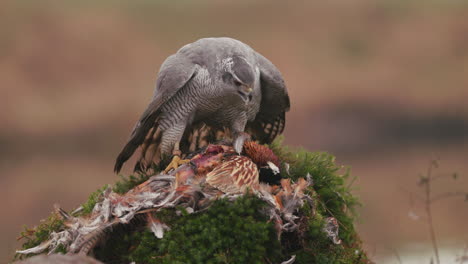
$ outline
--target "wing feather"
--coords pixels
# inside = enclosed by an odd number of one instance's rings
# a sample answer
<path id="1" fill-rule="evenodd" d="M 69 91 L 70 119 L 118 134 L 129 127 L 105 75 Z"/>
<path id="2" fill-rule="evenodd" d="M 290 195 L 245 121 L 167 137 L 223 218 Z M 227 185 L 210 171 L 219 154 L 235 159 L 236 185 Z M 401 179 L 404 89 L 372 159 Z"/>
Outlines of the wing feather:
<path id="1" fill-rule="evenodd" d="M 176 54 L 169 56 L 162 65 L 159 72 L 154 93 L 152 100 L 136 124 L 127 143 L 117 157 L 114 170 L 117 174 L 120 171 L 123 165 L 133 154 L 138 147 L 143 144 L 148 133 L 151 129 L 155 130 L 157 125 L 157 119 L 160 113 L 160 107 L 178 92 L 196 73 L 197 69 L 197 65 L 195 64 L 183 54 L 177 53 Z"/>
<path id="2" fill-rule="evenodd" d="M 251 132 L 253 137 L 263 143 L 271 143 L 277 136 L 283 132 L 285 125 L 285 114 L 290 108 L 290 102 L 287 89 L 283 78 L 279 70 L 267 59 L 259 53 L 255 53 L 260 71 L 260 82 L 262 94 L 262 98 L 259 112 L 254 121 L 249 123 L 246 128 Z"/>

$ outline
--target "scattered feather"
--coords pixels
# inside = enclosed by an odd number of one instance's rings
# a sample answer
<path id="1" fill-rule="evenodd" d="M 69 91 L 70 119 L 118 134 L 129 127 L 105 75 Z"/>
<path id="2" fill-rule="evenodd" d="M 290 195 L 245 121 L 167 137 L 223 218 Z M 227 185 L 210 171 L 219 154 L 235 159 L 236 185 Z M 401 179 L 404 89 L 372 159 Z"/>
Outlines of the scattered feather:
<path id="1" fill-rule="evenodd" d="M 324 231 L 327 235 L 333 242 L 335 244 L 341 244 L 341 241 L 338 236 L 339 228 L 339 226 L 337 220 L 333 217 L 330 217 L 326 218 L 326 224 L 324 228 L 323 229 Z"/>
<path id="2" fill-rule="evenodd" d="M 152 217 L 151 213 L 167 208 L 183 207 L 190 214 L 200 212 L 206 209 L 218 199 L 224 198 L 230 201 L 234 201 L 248 192 L 257 196 L 268 204 L 262 210 L 274 224 L 279 239 L 283 232 L 292 232 L 299 229 L 299 221 L 298 210 L 306 202 L 313 206 L 312 199 L 303 192 L 311 183 L 310 175 L 293 183 L 290 179 L 281 179 L 281 186 L 272 186 L 258 183 L 258 168 L 249 157 L 233 155 L 234 151 L 232 147 L 220 145 L 209 145 L 204 153 L 198 154 L 191 159 L 191 163 L 185 164 L 168 174 L 163 173 L 152 177 L 122 195 L 113 192 L 111 188 L 105 189 L 88 217 L 75 217 L 68 214 L 57 206 L 57 210 L 64 219 L 66 229 L 60 232 L 51 234 L 49 240 L 36 247 L 16 252 L 20 254 L 36 254 L 44 252 L 52 253 L 60 244 L 68 249 L 68 253 L 89 254 L 97 244 L 107 238 L 106 234 L 119 225 L 129 225 L 138 216 L 145 213 L 149 216 L 144 220 L 151 231 L 159 238 L 163 237 L 165 231 L 170 230 L 169 226 Z M 324 230 L 336 245 L 341 242 L 338 237 L 338 225 L 335 218 L 328 218 Z M 283 263 L 287 264 L 295 262 L 295 255 L 289 260 Z M 273 162 L 268 166 L 277 166 Z"/>
<path id="3" fill-rule="evenodd" d="M 295 262 L 296 257 L 294 254 L 289 260 L 281 262 L 281 264 L 291 264 Z"/>
<path id="4" fill-rule="evenodd" d="M 287 175 L 290 176 L 290 164 L 288 163 L 284 163 L 284 168 Z"/>

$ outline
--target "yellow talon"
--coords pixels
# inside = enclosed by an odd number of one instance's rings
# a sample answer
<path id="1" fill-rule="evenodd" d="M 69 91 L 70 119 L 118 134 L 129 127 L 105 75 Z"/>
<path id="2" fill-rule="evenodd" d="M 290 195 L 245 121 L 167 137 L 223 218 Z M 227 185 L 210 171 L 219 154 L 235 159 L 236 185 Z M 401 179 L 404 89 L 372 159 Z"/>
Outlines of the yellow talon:
<path id="1" fill-rule="evenodd" d="M 190 159 L 182 160 L 179 155 L 174 155 L 173 159 L 172 160 L 169 164 L 164 171 L 164 173 L 168 173 L 171 169 L 177 169 L 179 166 L 190 162 Z"/>

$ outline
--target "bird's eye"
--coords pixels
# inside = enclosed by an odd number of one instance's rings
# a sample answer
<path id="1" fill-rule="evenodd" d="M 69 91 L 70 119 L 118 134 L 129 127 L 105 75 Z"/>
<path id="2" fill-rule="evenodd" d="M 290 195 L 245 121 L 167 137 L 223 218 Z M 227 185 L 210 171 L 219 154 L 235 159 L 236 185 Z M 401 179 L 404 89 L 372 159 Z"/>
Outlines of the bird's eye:
<path id="1" fill-rule="evenodd" d="M 234 84 L 237 86 L 241 86 L 242 84 L 242 83 L 236 80 L 234 80 Z"/>

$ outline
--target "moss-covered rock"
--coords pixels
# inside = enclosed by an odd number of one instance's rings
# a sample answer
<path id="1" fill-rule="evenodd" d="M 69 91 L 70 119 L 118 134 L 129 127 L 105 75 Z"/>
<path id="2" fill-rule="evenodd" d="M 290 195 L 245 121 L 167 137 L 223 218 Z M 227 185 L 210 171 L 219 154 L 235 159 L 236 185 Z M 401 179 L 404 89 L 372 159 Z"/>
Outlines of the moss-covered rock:
<path id="1" fill-rule="evenodd" d="M 261 211 L 267 204 L 253 195 L 246 195 L 234 201 L 218 200 L 205 211 L 194 214 L 187 214 L 182 208 L 174 209 L 165 209 L 157 213 L 156 217 L 171 227 L 162 239 L 157 239 L 145 224 L 138 223 L 129 228 L 119 228 L 110 234 L 110 238 L 105 243 L 94 250 L 95 257 L 106 263 L 127 263 L 133 261 L 137 263 L 279 263 L 295 255 L 297 260 L 293 263 L 367 263 L 367 258 L 361 247 L 361 242 L 353 226 L 356 219 L 355 208 L 359 205 L 357 199 L 351 193 L 349 185 L 349 170 L 335 164 L 335 159 L 332 155 L 321 152 L 310 152 L 303 150 L 292 150 L 281 145 L 280 140 L 269 146 L 279 157 L 285 169 L 289 164 L 289 173 L 282 173 L 282 177 L 290 178 L 294 181 L 309 174 L 312 178 L 314 184 L 306 190 L 313 199 L 313 204 L 304 205 L 298 214 L 301 224 L 299 229 L 291 233 L 284 232 L 279 240 L 273 223 Z M 27 229 L 21 234 L 25 241 L 23 248 L 29 248 L 37 245 L 46 240 L 52 231 L 59 231 L 63 229 L 63 223 L 57 215 L 53 214 L 50 218 L 42 223 L 32 231 Z M 131 175 L 122 179 L 113 186 L 114 192 L 123 193 L 147 179 L 148 175 Z M 334 217 L 339 223 L 341 244 L 334 244 L 323 230 L 328 217 Z M 103 189 L 91 194 L 88 201 L 84 204 L 82 214 L 89 214 Z M 65 248 L 60 248 L 59 252 L 64 252 Z"/>

